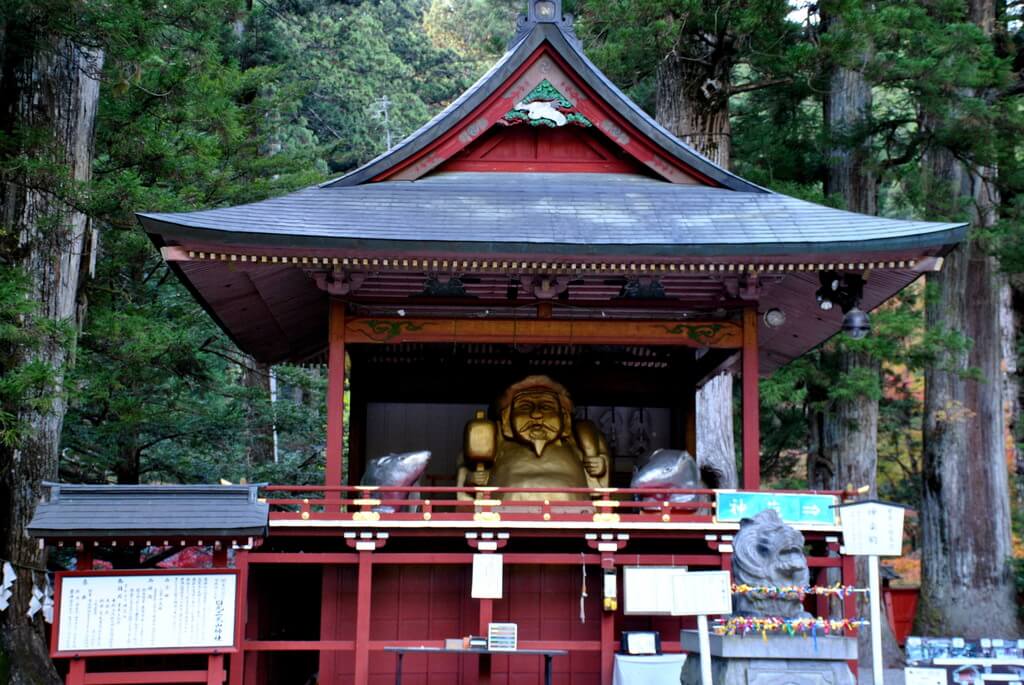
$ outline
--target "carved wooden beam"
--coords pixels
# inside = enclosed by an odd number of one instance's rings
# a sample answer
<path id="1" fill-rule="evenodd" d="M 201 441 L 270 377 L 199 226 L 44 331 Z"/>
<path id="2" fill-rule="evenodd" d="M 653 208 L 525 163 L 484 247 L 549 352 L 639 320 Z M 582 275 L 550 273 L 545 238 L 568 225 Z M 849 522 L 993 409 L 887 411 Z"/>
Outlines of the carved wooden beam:
<path id="1" fill-rule="evenodd" d="M 359 317 L 346 319 L 346 343 L 378 343 L 431 342 L 571 344 L 671 345 L 677 346 L 737 349 L 742 346 L 742 327 L 737 323 L 725 321 L 584 321 L 548 320 L 375 318 Z"/>

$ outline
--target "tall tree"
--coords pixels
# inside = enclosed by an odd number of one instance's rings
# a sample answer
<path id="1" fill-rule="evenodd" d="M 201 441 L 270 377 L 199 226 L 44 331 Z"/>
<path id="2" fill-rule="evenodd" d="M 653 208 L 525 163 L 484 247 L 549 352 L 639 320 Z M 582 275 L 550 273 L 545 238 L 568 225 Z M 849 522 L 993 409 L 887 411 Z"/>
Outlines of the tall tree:
<path id="1" fill-rule="evenodd" d="M 582 35 L 594 39 L 593 57 L 616 82 L 630 90 L 636 100 L 654 112 L 655 118 L 671 132 L 723 168 L 730 168 L 732 160 L 730 99 L 762 88 L 790 82 L 798 69 L 800 47 L 794 39 L 799 28 L 788 20 L 789 4 L 778 0 L 708 3 L 697 0 L 671 0 L 620 2 L 591 0 L 582 3 Z M 698 460 L 702 467 L 719 474 L 721 483 L 738 483 L 733 446 L 733 374 L 724 372 L 711 379 L 700 388 L 696 397 Z M 744 79 L 735 78 L 742 71 Z"/>
<path id="2" fill-rule="evenodd" d="M 738 480 L 733 423 L 733 377 L 731 372 L 727 371 L 716 375 L 698 389 L 695 405 L 696 417 L 696 457 L 702 474 L 712 474 L 714 482 L 707 485 L 718 488 L 735 488 L 739 486 Z"/>
<path id="3" fill-rule="evenodd" d="M 869 34 L 863 27 L 865 7 L 861 3 L 839 0 L 822 0 L 818 6 L 824 35 L 826 77 L 828 85 L 823 104 L 824 126 L 829 143 L 824 188 L 826 196 L 838 196 L 847 210 L 873 215 L 877 213 L 878 182 L 870 139 L 865 133 L 871 123 L 873 93 L 864 71 L 872 56 Z M 838 356 L 838 373 L 847 378 L 861 377 L 864 391 L 850 393 L 834 399 L 821 421 L 814 424 L 822 430 L 816 444 L 827 447 L 832 463 L 830 488 L 869 486 L 869 497 L 878 497 L 878 425 L 881 390 L 881 362 L 868 350 L 853 349 L 841 342 L 826 354 Z M 869 629 L 883 631 L 884 664 L 896 666 L 903 661 L 888 619 Z M 861 661 L 870 662 L 870 631 L 862 631 L 859 636 Z M 867 558 L 858 558 L 857 577 L 866 578 L 868 574 Z M 868 598 L 859 597 L 859 615 L 868 615 Z"/>
<path id="4" fill-rule="evenodd" d="M 1019 628 L 1012 571 L 1008 474 L 1004 446 L 1000 312 L 1001 276 L 996 262 L 977 237 L 996 223 L 1000 204 L 992 153 L 982 148 L 964 149 L 958 139 L 965 123 L 960 111 L 978 111 L 990 102 L 997 83 L 976 78 L 955 91 L 956 104 L 926 108 L 924 124 L 931 137 L 924 161 L 930 191 L 925 194 L 935 215 L 957 216 L 966 210 L 972 225 L 972 238 L 948 254 L 942 271 L 928 276 L 933 295 L 926 304 L 929 328 L 960 330 L 972 342 L 966 350 L 944 352 L 926 373 L 922 506 L 922 590 L 917 622 L 921 629 L 975 637 L 992 634 L 1016 634 Z M 992 52 L 996 26 L 996 3 L 992 0 L 968 0 L 960 25 L 973 39 L 974 61 L 999 65 Z"/>
<path id="5" fill-rule="evenodd" d="M 737 95 L 792 80 L 801 70 L 800 55 L 803 51 L 793 39 L 799 27 L 786 18 L 792 8 L 783 0 L 727 0 L 713 4 L 696 0 L 671 0 L 612 2 L 605 0 L 580 1 L 581 32 L 593 42 L 592 56 L 616 82 L 630 90 L 636 101 L 653 111 L 659 123 L 717 164 L 729 169 L 731 162 L 730 100 Z"/>
<path id="6" fill-rule="evenodd" d="M 68 480 L 92 482 L 211 482 L 267 474 L 272 425 L 280 427 L 285 447 L 279 474 L 294 482 L 317 477 L 316 445 L 323 439 L 319 410 L 289 402 L 272 409 L 265 386 L 266 373 L 248 374 L 254 362 L 240 353 L 185 291 L 136 222 L 134 211 L 179 211 L 255 200 L 323 179 L 325 168 L 310 135 L 303 135 L 292 115 L 297 97 L 287 84 L 284 69 L 271 66 L 244 67 L 237 57 L 242 41 L 232 25 L 247 18 L 236 0 L 172 0 L 140 20 L 138 40 L 118 42 L 108 50 L 108 79 L 118 85 L 102 93 L 98 123 L 98 150 L 90 206 L 101 234 L 96 275 L 84 288 L 91 305 L 84 322 L 76 366 L 70 377 L 70 414 L 63 436 L 61 472 Z M 313 385 L 297 373 L 288 376 L 295 384 Z"/>
<path id="7" fill-rule="evenodd" d="M 37 317 L 57 324 L 39 344 L 4 350 L 5 375 L 14 368 L 32 365 L 47 373 L 49 402 L 3 407 L 23 427 L 19 436 L 0 445 L 0 515 L 6 523 L 0 530 L 0 558 L 12 561 L 18 574 L 10 607 L 0 615 L 0 658 L 5 659 L 11 683 L 60 683 L 48 657 L 40 614 L 31 619 L 27 614 L 33 585 L 41 583 L 46 560 L 36 541 L 24 534 L 41 494 L 41 482 L 57 478 L 58 444 L 66 405 L 61 387 L 64 370 L 71 357 L 79 318 L 77 297 L 81 259 L 88 231 L 88 218 L 81 210 L 80 185 L 90 178 L 93 155 L 93 136 L 103 52 L 81 43 L 47 12 L 50 8 L 17 2 L 4 4 L 0 34 L 0 129 L 3 161 L 0 170 L 0 212 L 3 268 L 23 272 L 25 292 L 38 300 Z"/>

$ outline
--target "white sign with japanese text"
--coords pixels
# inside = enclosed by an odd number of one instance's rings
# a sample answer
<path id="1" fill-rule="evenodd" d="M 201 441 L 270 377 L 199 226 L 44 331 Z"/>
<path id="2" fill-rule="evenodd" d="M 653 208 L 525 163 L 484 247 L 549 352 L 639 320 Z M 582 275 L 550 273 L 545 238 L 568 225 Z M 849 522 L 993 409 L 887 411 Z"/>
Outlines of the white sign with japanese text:
<path id="1" fill-rule="evenodd" d="M 840 507 L 845 554 L 852 555 L 900 556 L 902 552 L 904 508 L 877 502 L 864 502 Z"/>
<path id="2" fill-rule="evenodd" d="M 234 647 L 237 574 L 233 573 L 172 573 L 66 576 L 61 579 L 57 652 L 226 648 Z"/>
<path id="3" fill-rule="evenodd" d="M 487 598 L 494 599 L 501 599 L 503 587 L 503 556 L 499 554 L 473 554 L 471 597 L 481 599 Z"/>
<path id="4" fill-rule="evenodd" d="M 732 613 L 731 573 L 727 571 L 684 572 L 673 577 L 673 615 L 723 615 Z"/>
<path id="5" fill-rule="evenodd" d="M 677 575 L 686 572 L 686 567 L 644 567 L 624 566 L 623 571 L 624 601 L 624 614 L 629 615 L 672 615 L 674 604 L 673 578 Z"/>

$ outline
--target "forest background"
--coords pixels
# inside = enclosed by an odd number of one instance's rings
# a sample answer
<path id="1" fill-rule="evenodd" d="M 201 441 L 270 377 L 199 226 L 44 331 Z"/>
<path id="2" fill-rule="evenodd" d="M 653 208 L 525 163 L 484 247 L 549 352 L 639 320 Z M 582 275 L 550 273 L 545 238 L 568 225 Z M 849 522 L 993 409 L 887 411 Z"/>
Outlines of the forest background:
<path id="1" fill-rule="evenodd" d="M 0 502 L 0 558 L 14 560 L 26 579 L 45 562 L 23 532 L 44 479 L 96 483 L 257 481 L 322 482 L 325 376 L 318 368 L 263 367 L 237 350 L 172 275 L 133 217 L 136 211 L 182 211 L 254 201 L 321 181 L 364 163 L 417 128 L 470 85 L 504 52 L 523 3 L 515 0 L 126 0 L 4 0 L 0 44 Z M 824 204 L 897 217 L 971 221 L 971 240 L 948 258 L 946 268 L 873 314 L 874 332 L 865 342 L 836 338 L 762 381 L 763 475 L 777 487 L 871 486 L 873 493 L 914 507 L 910 549 L 922 560 L 921 631 L 1015 634 L 1023 569 L 1009 535 L 1024 530 L 1024 459 L 1018 446 L 1020 328 L 1024 309 L 1024 133 L 1020 0 L 824 0 L 796 5 L 780 0 L 566 0 L 588 55 L 638 103 L 703 153 L 767 188 Z M 0 614 L 0 682 L 50 682 L 52 671 L 39 647 L 40 619 L 20 619 L 13 610 Z M 731 409 L 731 387 L 726 377 L 704 401 Z M 270 402 L 273 375 L 279 400 Z"/>

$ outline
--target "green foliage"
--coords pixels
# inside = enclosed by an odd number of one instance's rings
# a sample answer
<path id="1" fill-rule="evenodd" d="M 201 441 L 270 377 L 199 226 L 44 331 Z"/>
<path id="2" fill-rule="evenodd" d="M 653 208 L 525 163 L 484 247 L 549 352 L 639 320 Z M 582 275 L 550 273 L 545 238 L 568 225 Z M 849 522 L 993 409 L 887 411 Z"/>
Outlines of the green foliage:
<path id="1" fill-rule="evenodd" d="M 17 448 L 26 437 L 27 426 L 20 417 L 26 410 L 39 413 L 47 412 L 52 404 L 55 369 L 32 355 L 43 345 L 67 345 L 70 336 L 66 327 L 40 315 L 38 302 L 31 296 L 29 279 L 19 268 L 0 262 L 0 369 L 4 370 L 0 378 L 0 444 L 8 448 Z"/>
<path id="2" fill-rule="evenodd" d="M 698 64 L 717 59 L 731 71 L 732 80 L 746 84 L 764 79 L 780 77 L 797 81 L 802 80 L 812 47 L 798 41 L 799 27 L 786 18 L 792 8 L 785 0 L 728 0 L 712 3 L 695 0 L 580 0 L 574 5 L 578 15 L 578 31 L 586 42 L 588 55 L 646 111 L 654 111 L 654 78 L 657 67 L 670 53 L 680 54 Z"/>
<path id="3" fill-rule="evenodd" d="M 107 13 L 89 20 L 107 55 L 98 121 L 96 162 L 88 209 L 101 233 L 96 276 L 85 285 L 88 306 L 77 363 L 67 376 L 70 402 L 63 438 L 62 476 L 75 481 L 149 481 L 216 482 L 219 478 L 308 482 L 322 481 L 325 382 L 318 370 L 278 367 L 282 399 L 272 405 L 266 385 L 267 369 L 242 355 L 186 292 L 135 223 L 134 211 L 180 211 L 253 201 L 322 180 L 325 174 L 363 163 L 383 150 L 383 123 L 370 109 L 384 95 L 391 101 L 388 122 L 396 139 L 411 131 L 462 90 L 475 74 L 473 62 L 427 39 L 421 29 L 427 2 L 366 1 L 340 4 L 313 0 L 284 3 L 259 2 L 248 15 L 239 2 L 172 0 L 153 10 L 128 2 L 119 21 Z M 267 461 L 274 431 L 278 437 L 279 462 Z"/>
<path id="4" fill-rule="evenodd" d="M 474 78 L 487 70 L 506 50 L 507 45 L 512 37 L 517 14 L 525 10 L 525 3 L 520 0 L 431 0 L 423 19 L 424 29 L 434 45 L 453 50 L 463 58 L 467 75 Z"/>
<path id="5" fill-rule="evenodd" d="M 277 114 L 294 131 L 301 130 L 327 147 L 327 161 L 332 171 L 344 171 L 366 162 L 385 150 L 385 127 L 389 128 L 395 142 L 418 128 L 435 111 L 461 93 L 470 82 L 474 69 L 453 50 L 436 47 L 422 30 L 426 1 L 365 0 L 352 3 L 309 2 L 279 9 L 268 3 L 255 6 L 251 30 L 246 36 L 245 55 L 246 63 L 277 68 L 282 83 L 288 83 L 292 97 L 290 108 Z M 386 125 L 378 103 L 385 96 L 389 102 Z"/>
<path id="6" fill-rule="evenodd" d="M 268 123 L 289 107 L 290 88 L 281 69 L 259 66 L 243 69 L 238 60 L 239 38 L 231 29 L 240 8 L 235 2 L 166 2 L 160 12 L 137 19 L 136 40 L 108 44 L 105 76 L 117 86 L 102 91 L 97 126 L 97 151 L 89 210 L 101 232 L 96 275 L 84 287 L 89 304 L 76 365 L 67 376 L 70 401 L 63 438 L 62 475 L 75 481 L 160 481 L 207 482 L 251 476 L 246 451 L 250 435 L 265 434 L 276 424 L 286 446 L 284 464 L 305 468 L 288 480 L 300 480 L 316 472 L 314 452 L 323 435 L 321 402 L 271 407 L 265 394 L 242 384 L 243 371 L 249 365 L 175 278 L 135 221 L 135 210 L 177 211 L 256 200 L 322 179 L 326 169 L 311 138 L 293 135 L 272 154 L 266 143 Z M 289 380 L 312 395 L 323 394 L 317 376 L 299 370 Z"/>

